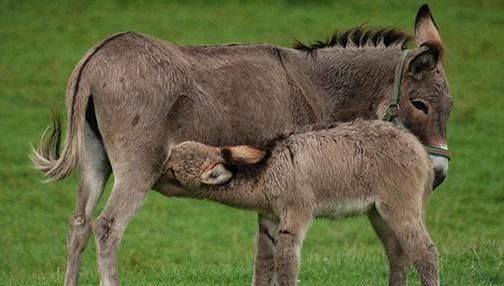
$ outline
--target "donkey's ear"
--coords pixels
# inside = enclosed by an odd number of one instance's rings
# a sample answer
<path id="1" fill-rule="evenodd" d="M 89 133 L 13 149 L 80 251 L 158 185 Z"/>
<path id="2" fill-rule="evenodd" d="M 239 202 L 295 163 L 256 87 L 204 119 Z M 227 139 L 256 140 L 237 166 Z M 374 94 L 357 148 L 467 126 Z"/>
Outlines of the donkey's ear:
<path id="1" fill-rule="evenodd" d="M 438 43 L 440 46 L 442 43 L 441 38 L 436 24 L 433 18 L 429 8 L 427 4 L 423 4 L 420 8 L 417 14 L 415 22 L 415 40 L 418 46 L 425 43 L 429 42 Z"/>
<path id="2" fill-rule="evenodd" d="M 413 56 L 409 63 L 408 68 L 409 72 L 414 74 L 418 74 L 422 72 L 429 71 L 433 70 L 437 65 L 439 60 L 440 50 L 438 47 L 425 45 L 419 49 L 417 54 Z"/>
<path id="3" fill-rule="evenodd" d="M 221 148 L 221 152 L 223 157 L 226 162 L 232 165 L 243 165 L 254 164 L 258 163 L 264 159 L 266 155 L 266 151 L 258 149 L 245 145 L 241 145 L 237 146 L 234 146 Z"/>
<path id="4" fill-rule="evenodd" d="M 202 183 L 209 185 L 217 185 L 224 184 L 228 182 L 232 179 L 233 175 L 233 173 L 229 170 L 225 168 L 222 164 L 216 164 L 208 168 L 202 173 L 200 178 Z"/>

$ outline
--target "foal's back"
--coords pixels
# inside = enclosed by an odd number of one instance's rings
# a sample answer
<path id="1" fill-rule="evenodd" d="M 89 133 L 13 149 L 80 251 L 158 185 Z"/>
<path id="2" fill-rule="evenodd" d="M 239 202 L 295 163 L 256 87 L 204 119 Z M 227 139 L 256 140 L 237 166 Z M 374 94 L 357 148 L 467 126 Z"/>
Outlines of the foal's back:
<path id="1" fill-rule="evenodd" d="M 398 197 L 396 193 L 401 192 L 400 198 L 407 194 L 418 196 L 423 196 L 425 188 L 432 184 L 431 168 L 427 153 L 417 139 L 406 130 L 382 121 L 365 121 L 359 120 L 351 123 L 343 123 L 333 128 L 294 135 L 282 142 L 278 149 L 289 153 L 292 159 L 292 170 L 298 186 L 309 189 L 314 194 L 316 203 L 321 207 L 332 203 L 347 204 L 355 204 L 365 212 L 366 206 L 378 200 L 388 199 L 389 196 Z M 423 188 L 420 193 L 417 188 Z"/>

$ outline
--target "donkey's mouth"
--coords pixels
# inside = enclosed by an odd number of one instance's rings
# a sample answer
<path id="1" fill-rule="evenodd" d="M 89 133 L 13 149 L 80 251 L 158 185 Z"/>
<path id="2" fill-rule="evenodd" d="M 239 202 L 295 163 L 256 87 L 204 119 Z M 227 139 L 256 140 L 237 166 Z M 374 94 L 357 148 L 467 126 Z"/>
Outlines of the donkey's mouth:
<path id="1" fill-rule="evenodd" d="M 437 188 L 437 187 L 443 183 L 446 177 L 446 176 L 443 172 L 436 170 L 435 171 L 435 176 L 433 184 L 433 189 Z"/>

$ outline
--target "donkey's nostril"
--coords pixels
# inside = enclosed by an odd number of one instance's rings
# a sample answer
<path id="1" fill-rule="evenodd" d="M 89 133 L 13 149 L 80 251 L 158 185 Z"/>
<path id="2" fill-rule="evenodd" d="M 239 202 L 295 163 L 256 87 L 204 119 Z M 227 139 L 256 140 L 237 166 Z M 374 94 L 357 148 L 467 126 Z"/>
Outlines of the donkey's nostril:
<path id="1" fill-rule="evenodd" d="M 437 187 L 445 180 L 446 176 L 446 172 L 444 170 L 440 169 L 435 169 L 435 176 L 433 184 L 433 188 L 435 189 Z"/>

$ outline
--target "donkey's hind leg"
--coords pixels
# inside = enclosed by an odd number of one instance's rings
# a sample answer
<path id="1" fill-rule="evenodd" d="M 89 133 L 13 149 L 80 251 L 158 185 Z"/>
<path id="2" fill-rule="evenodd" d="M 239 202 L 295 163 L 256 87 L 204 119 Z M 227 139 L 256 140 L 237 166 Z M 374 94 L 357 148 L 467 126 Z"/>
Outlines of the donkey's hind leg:
<path id="1" fill-rule="evenodd" d="M 422 210 L 415 208 L 420 204 L 403 204 L 399 206 L 380 204 L 376 208 L 384 220 L 390 227 L 395 234 L 402 247 L 414 265 L 420 277 L 423 286 L 439 286 L 438 257 L 436 248 L 425 226 Z"/>
<path id="2" fill-rule="evenodd" d="M 117 263 L 117 256 L 120 243 L 127 226 L 142 204 L 151 188 L 158 179 L 160 175 L 161 166 L 163 162 L 163 157 L 156 158 L 142 151 L 138 150 L 127 157 L 126 153 L 118 157 L 127 159 L 120 162 L 111 160 L 114 168 L 114 175 L 115 179 L 113 189 L 105 207 L 94 223 L 95 238 L 97 250 L 98 268 L 100 275 L 100 286 L 114 286 L 119 285 L 119 277 Z"/>
<path id="3" fill-rule="evenodd" d="M 81 259 L 81 254 L 85 249 L 88 241 L 92 232 L 91 225 L 91 217 L 98 201 L 104 189 L 106 183 L 111 173 L 110 165 L 102 143 L 90 129 L 86 124 L 84 136 L 85 138 L 79 161 L 80 179 L 76 201 L 76 207 L 70 219 L 69 226 L 69 232 L 67 240 L 67 265 L 65 279 L 65 285 L 78 285 L 78 275 Z"/>
<path id="4" fill-rule="evenodd" d="M 388 258 L 389 266 L 389 286 L 403 286 L 407 285 L 407 278 L 408 270 L 411 265 L 411 261 L 410 260 L 402 248 L 395 234 L 383 219 L 376 209 L 372 209 L 369 214 L 369 218 L 373 228 L 383 244 Z"/>

